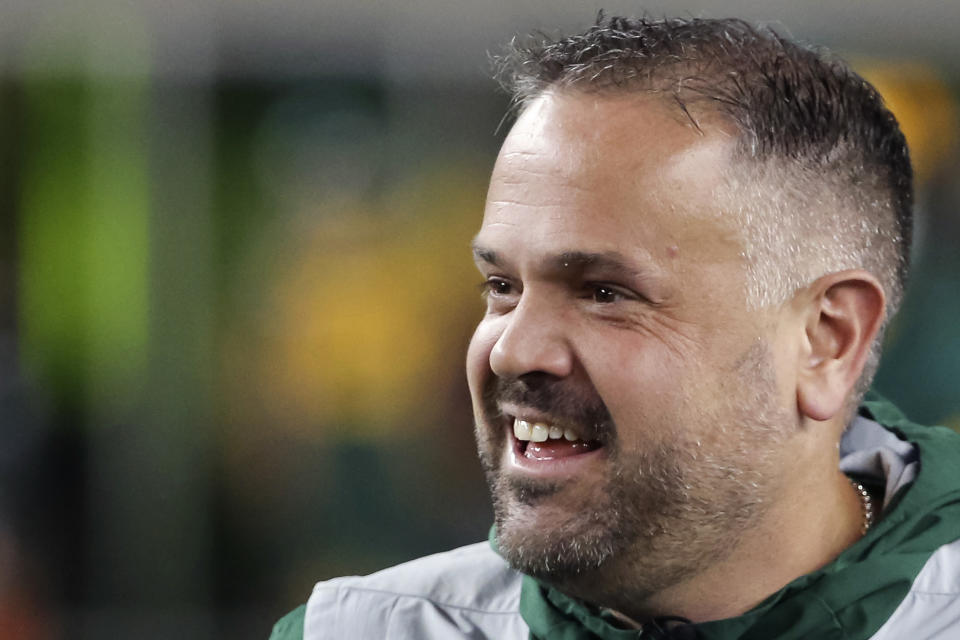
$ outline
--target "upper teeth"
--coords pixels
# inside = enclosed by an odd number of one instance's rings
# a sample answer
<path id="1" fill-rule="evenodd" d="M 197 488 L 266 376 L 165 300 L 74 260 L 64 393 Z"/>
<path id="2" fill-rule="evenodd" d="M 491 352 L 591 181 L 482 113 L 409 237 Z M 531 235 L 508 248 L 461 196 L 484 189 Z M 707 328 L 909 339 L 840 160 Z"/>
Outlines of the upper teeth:
<path id="1" fill-rule="evenodd" d="M 575 431 L 569 428 L 563 429 L 557 426 L 536 422 L 531 422 L 519 419 L 514 419 L 514 436 L 519 440 L 538 442 L 543 442 L 549 439 L 557 440 L 562 437 L 569 441 L 574 441 L 580 439 Z"/>

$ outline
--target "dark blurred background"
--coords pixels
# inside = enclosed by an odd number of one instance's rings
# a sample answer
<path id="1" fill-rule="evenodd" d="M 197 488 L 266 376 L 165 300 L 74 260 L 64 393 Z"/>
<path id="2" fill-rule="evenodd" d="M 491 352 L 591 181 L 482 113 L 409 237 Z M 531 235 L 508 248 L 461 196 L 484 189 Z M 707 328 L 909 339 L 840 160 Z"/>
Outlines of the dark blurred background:
<path id="1" fill-rule="evenodd" d="M 466 343 L 481 306 L 467 246 L 482 212 L 485 181 L 505 128 L 497 129 L 508 102 L 488 78 L 486 53 L 514 35 L 536 29 L 581 29 L 603 5 L 612 13 L 637 13 L 638 3 L 475 0 L 471 3 L 229 0 L 142 2 L 6 0 L 0 6 L 0 638 L 51 640 L 63 638 L 265 638 L 274 620 L 306 599 L 316 579 L 362 572 L 484 538 L 491 515 L 474 450 L 462 362 Z M 796 37 L 828 45 L 848 58 L 880 88 L 906 130 L 917 168 L 920 193 L 913 282 L 904 310 L 892 328 L 878 387 L 918 420 L 960 425 L 960 161 L 957 150 L 960 76 L 960 2 L 703 1 L 646 3 L 652 14 L 727 16 L 770 22 Z"/>

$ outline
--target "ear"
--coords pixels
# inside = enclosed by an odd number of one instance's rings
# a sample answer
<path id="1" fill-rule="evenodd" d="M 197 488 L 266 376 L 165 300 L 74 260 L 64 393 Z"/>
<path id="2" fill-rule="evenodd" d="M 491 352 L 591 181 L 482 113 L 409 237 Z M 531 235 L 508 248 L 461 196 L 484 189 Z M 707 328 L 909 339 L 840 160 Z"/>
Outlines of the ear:
<path id="1" fill-rule="evenodd" d="M 804 415 L 818 421 L 828 420 L 844 410 L 848 399 L 862 372 L 873 342 L 883 322 L 885 310 L 885 295 L 882 287 L 874 276 L 864 270 L 848 270 L 823 276 L 808 287 L 802 297 L 806 314 L 804 352 L 801 359 L 797 390 L 798 410 Z"/>

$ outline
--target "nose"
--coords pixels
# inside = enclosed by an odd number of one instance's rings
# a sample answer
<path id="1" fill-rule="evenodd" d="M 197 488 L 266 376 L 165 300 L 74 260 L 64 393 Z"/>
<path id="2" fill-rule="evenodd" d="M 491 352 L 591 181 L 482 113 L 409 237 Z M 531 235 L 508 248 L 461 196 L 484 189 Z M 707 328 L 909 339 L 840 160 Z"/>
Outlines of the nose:
<path id="1" fill-rule="evenodd" d="M 502 378 L 518 378 L 528 374 L 539 373 L 561 378 L 571 375 L 573 365 L 573 358 L 562 318 L 550 305 L 525 297 L 504 320 L 506 324 L 490 353 L 490 366 L 493 373 Z"/>

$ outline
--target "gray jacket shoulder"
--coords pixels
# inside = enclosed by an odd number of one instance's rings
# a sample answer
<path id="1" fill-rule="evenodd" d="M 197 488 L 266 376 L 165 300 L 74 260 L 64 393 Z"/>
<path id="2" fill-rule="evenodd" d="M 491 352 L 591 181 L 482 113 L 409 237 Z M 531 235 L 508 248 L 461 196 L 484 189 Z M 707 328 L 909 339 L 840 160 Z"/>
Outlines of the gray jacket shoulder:
<path id="1" fill-rule="evenodd" d="M 343 638 L 361 639 L 372 638 L 496 638 L 500 639 L 527 638 L 528 630 L 518 612 L 521 575 L 513 570 L 484 542 L 410 561 L 368 576 L 338 578 L 317 584 L 308 602 L 304 622 L 304 640 Z"/>
<path id="2" fill-rule="evenodd" d="M 892 615 L 870 640 L 901 640 L 905 638 L 921 638 L 925 640 L 954 640 L 958 637 L 960 626 L 960 539 L 940 548 L 931 556 L 915 579 L 910 591 Z"/>

